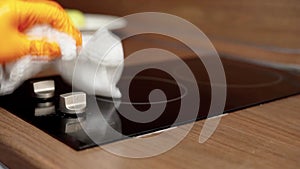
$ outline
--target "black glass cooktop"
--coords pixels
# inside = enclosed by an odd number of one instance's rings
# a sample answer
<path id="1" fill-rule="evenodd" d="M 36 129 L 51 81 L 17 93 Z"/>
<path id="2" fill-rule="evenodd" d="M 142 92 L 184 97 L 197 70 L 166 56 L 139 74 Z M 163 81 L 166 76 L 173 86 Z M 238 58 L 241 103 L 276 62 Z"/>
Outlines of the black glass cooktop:
<path id="1" fill-rule="evenodd" d="M 59 111 L 59 95 L 72 92 L 72 87 L 64 82 L 60 76 L 48 77 L 28 80 L 12 94 L 0 97 L 0 106 L 38 128 L 71 147 L 78 150 L 105 144 L 126 138 L 140 135 L 167 128 L 171 126 L 184 124 L 196 120 L 206 119 L 207 117 L 211 103 L 211 93 L 212 87 L 218 87 L 227 89 L 227 96 L 224 113 L 232 112 L 236 110 L 282 98 L 300 93 L 300 74 L 293 70 L 285 69 L 277 69 L 272 67 L 264 66 L 227 57 L 221 57 L 225 72 L 227 84 L 210 84 L 208 73 L 199 59 L 188 59 L 184 60 L 190 69 L 196 80 L 196 82 L 189 76 L 186 75 L 181 64 L 177 61 L 168 61 L 157 63 L 153 63 L 153 68 L 146 69 L 131 77 L 130 71 L 143 67 L 143 65 L 125 66 L 121 79 L 118 84 L 123 96 L 120 100 L 97 96 L 87 96 L 87 107 L 86 112 L 77 117 L 65 114 Z M 52 99 L 44 100 L 38 99 L 33 96 L 32 83 L 43 80 L 55 80 L 55 95 Z M 126 117 L 126 113 L 129 117 L 133 107 L 137 112 L 147 112 L 146 116 L 162 109 L 163 111 L 158 117 L 148 122 L 137 122 Z M 186 108 L 183 116 L 178 121 L 177 117 L 182 106 L 182 100 L 189 97 L 195 93 L 200 95 L 200 100 L 199 105 L 191 102 Z M 150 106 L 149 95 L 154 89 L 159 89 L 164 92 L 165 97 L 153 97 Z M 164 71 L 154 68 L 167 66 L 172 68 L 174 77 Z M 196 118 L 190 113 L 189 108 L 198 111 Z M 127 88 L 126 84 L 129 84 L 129 92 L 126 92 Z M 85 131 L 81 128 L 85 125 Z M 180 84 L 179 82 L 174 79 L 180 79 Z M 194 86 L 198 87 L 197 91 Z M 132 77 L 132 81 L 128 82 Z"/>

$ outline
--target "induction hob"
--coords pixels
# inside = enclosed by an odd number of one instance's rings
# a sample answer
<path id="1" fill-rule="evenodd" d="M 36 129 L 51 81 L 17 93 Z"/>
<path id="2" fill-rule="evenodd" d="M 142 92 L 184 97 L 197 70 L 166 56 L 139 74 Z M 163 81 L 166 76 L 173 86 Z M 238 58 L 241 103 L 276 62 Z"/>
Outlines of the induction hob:
<path id="1" fill-rule="evenodd" d="M 72 92 L 72 87 L 63 81 L 60 76 L 54 76 L 28 80 L 12 94 L 0 97 L 0 106 L 5 109 L 71 147 L 77 150 L 80 150 L 117 141 L 130 137 L 134 137 L 170 127 L 188 123 L 193 121 L 207 118 L 211 102 L 211 91 L 212 87 L 225 87 L 227 91 L 225 108 L 223 113 L 229 113 L 244 108 L 268 102 L 300 93 L 300 74 L 292 70 L 274 68 L 270 66 L 265 66 L 228 57 L 221 57 L 225 72 L 227 84 L 210 84 L 209 77 L 207 72 L 200 59 L 196 58 L 186 59 L 184 61 L 188 66 L 193 74 L 197 82 L 193 82 L 189 76 L 186 76 L 181 66 L 178 61 L 166 61 L 158 63 L 151 63 L 157 67 L 167 65 L 172 68 L 177 79 L 181 79 L 179 85 L 171 75 L 163 71 L 154 68 L 143 70 L 134 77 L 129 77 L 132 70 L 137 69 L 142 65 L 129 66 L 125 64 L 123 73 L 118 85 L 123 96 L 121 99 L 113 99 L 104 97 L 87 95 L 87 110 L 79 116 L 69 115 L 61 112 L 59 108 L 59 96 L 63 94 Z M 119 112 L 126 110 L 127 115 L 131 113 L 128 106 L 133 106 L 135 110 L 143 112 L 148 110 L 152 107 L 155 111 L 155 106 L 160 107 L 160 103 L 165 105 L 162 114 L 157 118 L 152 121 L 143 123 L 132 121 Z M 33 96 L 33 83 L 45 80 L 53 80 L 55 83 L 55 90 L 54 97 L 46 100 L 42 100 Z M 200 97 L 200 105 L 196 107 L 197 113 L 196 119 L 192 114 L 189 114 L 189 108 L 184 111 L 186 111 L 178 122 L 177 117 L 182 105 L 181 103 L 183 98 L 187 97 L 196 92 Z M 149 102 L 149 95 L 153 89 L 159 89 L 164 92 L 165 96 L 156 100 L 151 100 L 152 106 Z M 86 133 L 82 128 L 83 123 L 89 132 L 89 137 Z M 127 89 L 125 84 L 130 84 L 129 89 L 129 93 L 125 93 Z M 188 107 L 195 109 L 191 103 Z M 91 140 L 90 135 L 96 136 Z M 196 85 L 198 89 L 192 88 Z M 146 113 L 157 113 L 152 111 Z M 98 138 L 96 143 L 94 138 Z M 221 112 L 215 112 L 216 115 Z M 128 83 L 131 78 L 133 79 Z"/>

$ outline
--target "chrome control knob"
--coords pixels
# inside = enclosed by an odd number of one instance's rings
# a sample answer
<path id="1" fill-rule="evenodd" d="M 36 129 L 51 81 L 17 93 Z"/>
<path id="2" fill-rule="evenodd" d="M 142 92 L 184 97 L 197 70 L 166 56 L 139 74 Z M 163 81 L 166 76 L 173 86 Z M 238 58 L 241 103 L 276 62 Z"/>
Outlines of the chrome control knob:
<path id="1" fill-rule="evenodd" d="M 55 93 L 55 84 L 53 80 L 47 80 L 43 81 L 40 81 L 33 83 L 33 87 L 34 95 L 36 98 L 43 99 L 48 99 L 54 97 Z"/>
<path id="2" fill-rule="evenodd" d="M 71 92 L 73 93 L 68 93 L 60 95 L 60 101 L 59 103 L 60 111 L 67 114 L 77 114 L 84 113 L 86 110 L 87 105 L 86 100 L 86 94 L 82 92 Z"/>

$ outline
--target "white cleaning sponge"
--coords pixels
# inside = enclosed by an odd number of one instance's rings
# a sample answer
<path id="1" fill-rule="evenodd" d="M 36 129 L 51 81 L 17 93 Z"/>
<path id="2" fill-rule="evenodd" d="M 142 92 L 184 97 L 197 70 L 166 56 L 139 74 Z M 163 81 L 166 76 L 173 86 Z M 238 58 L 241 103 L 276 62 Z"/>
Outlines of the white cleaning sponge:
<path id="1" fill-rule="evenodd" d="M 121 42 L 118 38 L 107 30 L 98 31 L 94 36 L 88 35 L 83 37 L 83 46 L 79 56 L 77 54 L 76 42 L 73 38 L 66 34 L 56 30 L 47 25 L 38 25 L 29 30 L 26 34 L 32 39 L 39 39 L 44 38 L 58 43 L 61 49 L 62 54 L 61 58 L 55 61 L 54 64 L 58 71 L 64 79 L 78 89 L 86 92 L 89 94 L 93 94 L 111 97 L 121 97 L 121 94 L 116 85 L 121 75 L 123 66 L 123 50 Z M 32 77 L 49 66 L 53 66 L 53 62 L 47 61 L 41 57 L 28 55 L 23 57 L 19 60 L 5 65 L 5 68 L 0 67 L 0 95 L 8 94 L 12 92 L 21 84 L 26 80 Z"/>
<path id="2" fill-rule="evenodd" d="M 57 69 L 61 74 L 64 79 L 70 83 L 75 87 L 85 91 L 89 94 L 94 94 L 109 97 L 119 98 L 122 95 L 116 85 L 120 78 L 122 73 L 123 67 L 124 58 L 123 49 L 120 39 L 114 35 L 109 31 L 105 29 L 101 29 L 92 36 L 83 34 L 83 47 L 79 54 L 76 60 L 67 61 L 63 60 L 58 61 L 56 64 Z"/>

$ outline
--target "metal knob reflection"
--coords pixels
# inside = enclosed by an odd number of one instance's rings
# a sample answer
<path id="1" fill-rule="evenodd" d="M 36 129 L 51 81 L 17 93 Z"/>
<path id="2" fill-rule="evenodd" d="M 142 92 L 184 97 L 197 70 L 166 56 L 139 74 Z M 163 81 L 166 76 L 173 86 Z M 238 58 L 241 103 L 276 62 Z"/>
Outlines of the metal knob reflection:
<path id="1" fill-rule="evenodd" d="M 79 131 L 82 131 L 82 127 L 81 124 L 85 123 L 85 117 L 78 117 L 76 118 L 66 118 L 61 120 L 61 126 L 62 124 L 61 131 L 64 133 L 69 133 L 67 134 L 74 133 L 75 133 Z"/>
<path id="2" fill-rule="evenodd" d="M 34 116 L 38 117 L 43 116 L 45 116 L 57 113 L 55 111 L 55 104 L 54 106 L 53 102 L 44 102 L 42 103 L 38 103 L 36 107 L 35 106 Z"/>

